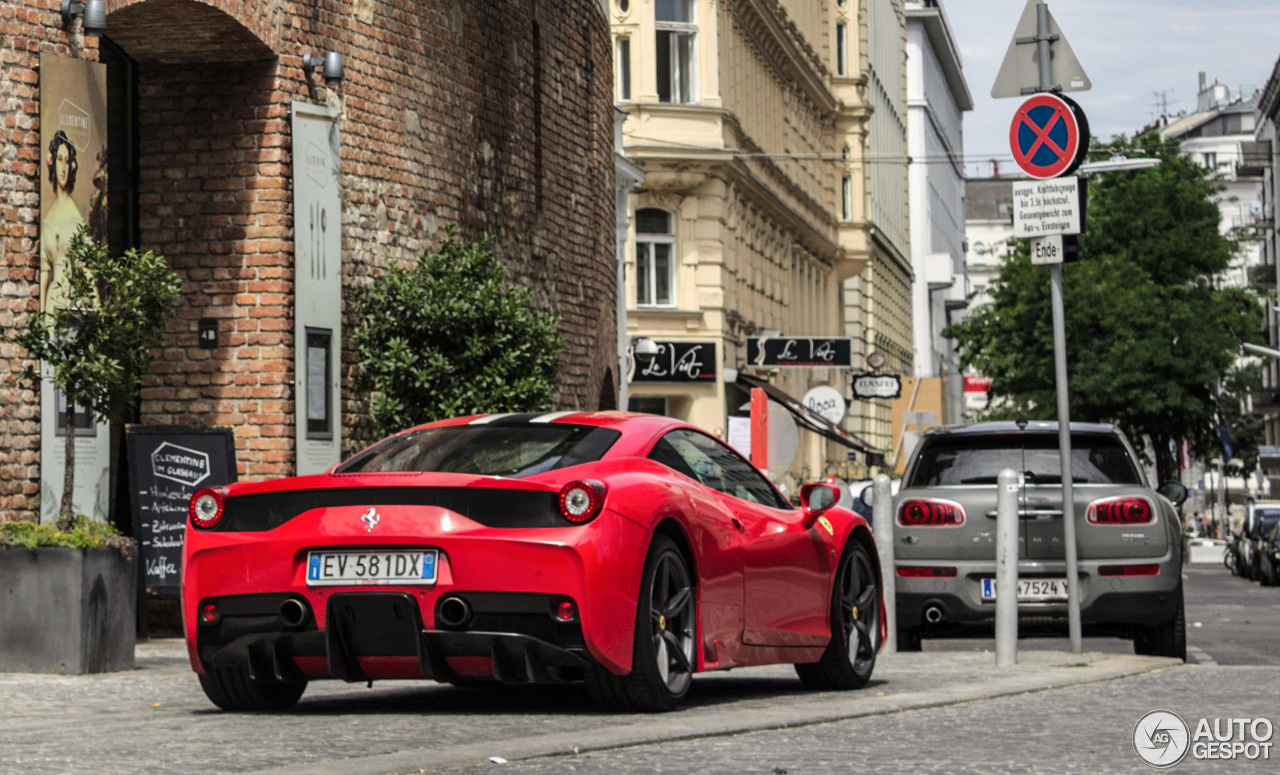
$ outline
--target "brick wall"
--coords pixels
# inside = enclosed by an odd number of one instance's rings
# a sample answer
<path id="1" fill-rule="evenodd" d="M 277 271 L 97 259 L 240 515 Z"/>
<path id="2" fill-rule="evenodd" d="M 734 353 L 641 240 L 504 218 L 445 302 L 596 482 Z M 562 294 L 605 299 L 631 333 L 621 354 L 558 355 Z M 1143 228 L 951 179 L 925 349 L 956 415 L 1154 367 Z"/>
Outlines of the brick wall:
<path id="1" fill-rule="evenodd" d="M 559 408 L 594 408 L 611 376 L 615 350 L 611 72 L 608 30 L 597 0 L 320 2 L 199 2 L 110 0 L 107 35 L 138 63 L 140 247 L 165 254 L 183 281 L 182 299 L 142 390 L 143 423 L 234 425 L 241 478 L 265 478 L 293 472 L 292 169 L 289 102 L 299 100 L 341 108 L 344 285 L 368 283 L 394 261 L 409 261 L 436 243 L 445 224 L 458 224 L 466 238 L 491 233 L 513 280 L 538 288 L 540 302 L 561 312 L 565 340 Z M 39 130 L 36 67 L 40 50 L 96 59 L 95 43 L 79 49 L 79 23 L 68 37 L 54 4 L 9 3 L 0 8 L 0 116 L 6 141 L 0 151 L 4 251 L 0 271 L 0 326 L 19 330 L 36 306 Z M 38 487 L 38 400 L 34 393 L 0 386 L 0 517 L 34 518 Z M 317 73 L 302 73 L 301 54 L 330 50 L 344 54 L 346 81 L 331 91 Z M 220 317 L 221 348 L 201 351 L 196 344 L 197 319 Z M 344 392 L 344 436 L 362 426 L 363 400 Z M 0 344 L 0 376 L 22 368 L 11 346 Z M 366 440 L 358 429 L 348 447 Z"/>

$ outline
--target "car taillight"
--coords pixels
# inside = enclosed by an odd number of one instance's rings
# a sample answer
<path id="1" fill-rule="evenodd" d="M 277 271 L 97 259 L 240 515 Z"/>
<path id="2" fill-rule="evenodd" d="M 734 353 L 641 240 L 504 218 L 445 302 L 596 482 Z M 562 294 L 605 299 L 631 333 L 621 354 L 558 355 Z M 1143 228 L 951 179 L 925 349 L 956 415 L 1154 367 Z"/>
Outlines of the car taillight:
<path id="1" fill-rule="evenodd" d="M 1144 498 L 1136 497 L 1119 497 L 1091 503 L 1087 512 L 1087 521 L 1094 524 L 1134 524 L 1151 522 L 1153 518 L 1153 510 L 1150 502 Z"/>
<path id="2" fill-rule="evenodd" d="M 195 527 L 206 529 L 210 529 L 214 527 L 220 522 L 224 512 L 225 502 L 224 493 L 221 488 L 205 488 L 196 492 L 190 500 L 188 511 L 190 520 Z"/>
<path id="3" fill-rule="evenodd" d="M 897 569 L 897 576 L 907 578 L 944 578 L 957 576 L 957 567 L 933 566 L 899 566 Z"/>
<path id="4" fill-rule="evenodd" d="M 965 520 L 965 515 L 961 505 L 947 501 L 925 500 L 908 500 L 901 505 L 898 512 L 898 523 L 903 526 L 911 527 L 930 526 L 957 526 L 963 524 Z"/>
<path id="5" fill-rule="evenodd" d="M 1159 565 L 1114 565 L 1100 566 L 1097 573 L 1101 576 L 1126 576 L 1130 577 L 1141 576 L 1154 576 L 1159 574 Z"/>
<path id="6" fill-rule="evenodd" d="M 559 493 L 558 504 L 561 515 L 568 521 L 575 524 L 583 524 L 593 519 L 600 513 L 603 504 L 606 489 L 603 483 L 593 480 L 578 480 L 565 485 Z"/>

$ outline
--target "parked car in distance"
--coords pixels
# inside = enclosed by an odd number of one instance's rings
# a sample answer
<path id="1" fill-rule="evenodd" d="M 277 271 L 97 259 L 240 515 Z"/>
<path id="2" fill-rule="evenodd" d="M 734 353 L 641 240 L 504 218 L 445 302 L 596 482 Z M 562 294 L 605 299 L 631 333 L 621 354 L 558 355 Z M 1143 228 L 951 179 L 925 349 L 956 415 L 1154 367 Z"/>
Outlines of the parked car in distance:
<path id="1" fill-rule="evenodd" d="M 423 678 L 458 684 L 584 682 L 594 699 L 607 708 L 643 711 L 670 711 L 686 698 L 696 672 L 790 662 L 806 687 L 823 690 L 857 689 L 869 681 L 885 631 L 877 550 L 865 519 L 835 505 L 838 493 L 826 484 L 804 485 L 797 509 L 753 466 L 723 442 L 693 426 L 650 414 L 559 412 L 466 417 L 430 423 L 387 438 L 320 475 L 202 489 L 190 501 L 182 570 L 183 613 L 190 662 L 209 700 L 226 710 L 284 710 L 297 703 L 310 680 L 333 679 L 362 683 L 384 679 Z"/>
<path id="2" fill-rule="evenodd" d="M 1260 566 L 1259 580 L 1265 586 L 1274 586 L 1280 583 L 1280 520 L 1274 520 L 1263 535 L 1258 550 Z"/>
<path id="3" fill-rule="evenodd" d="M 1236 569 L 1238 576 L 1256 581 L 1258 564 L 1254 551 L 1258 520 L 1263 514 L 1280 510 L 1280 501 L 1253 501 L 1249 503 L 1238 533 L 1233 537 L 1232 544 L 1237 556 Z"/>
<path id="4" fill-rule="evenodd" d="M 1276 582 L 1274 575 L 1269 577 L 1263 574 L 1269 543 L 1268 535 L 1280 519 L 1280 502 L 1268 501 L 1260 501 L 1252 505 L 1244 525 L 1242 546 L 1247 557 L 1248 578 L 1259 581 L 1265 586 L 1273 586 Z"/>
<path id="5" fill-rule="evenodd" d="M 930 429 L 912 453 L 894 504 L 898 639 L 900 650 L 920 650 L 922 638 L 992 632 L 997 591 L 995 586 L 996 476 L 1006 467 L 1020 474 L 1017 498 L 1019 517 L 1019 632 L 1037 629 L 1058 633 L 1067 630 L 1067 588 L 1058 423 L 1054 422 L 991 422 Z M 1185 658 L 1186 651 L 1182 580 L 1182 524 L 1174 506 L 1186 499 L 1187 489 L 1177 482 L 1164 483 L 1158 491 L 1148 486 L 1129 440 L 1113 425 L 1073 423 L 1071 427 L 1073 495 L 1079 578 L 1081 623 L 1085 634 L 1132 638 L 1136 653 Z"/>

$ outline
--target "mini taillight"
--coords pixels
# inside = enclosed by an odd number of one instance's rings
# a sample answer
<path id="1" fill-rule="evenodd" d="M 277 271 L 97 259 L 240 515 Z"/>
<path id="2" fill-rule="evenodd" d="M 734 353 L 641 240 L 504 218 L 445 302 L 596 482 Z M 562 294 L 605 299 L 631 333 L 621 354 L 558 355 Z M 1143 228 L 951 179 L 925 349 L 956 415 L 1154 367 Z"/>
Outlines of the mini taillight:
<path id="1" fill-rule="evenodd" d="M 1151 504 L 1147 499 L 1139 497 L 1119 497 L 1095 502 L 1090 505 L 1087 512 L 1087 521 L 1094 524 L 1134 524 L 1151 522 L 1153 518 L 1153 512 Z"/>
<path id="2" fill-rule="evenodd" d="M 934 526 L 957 526 L 963 524 L 966 519 L 961 505 L 947 501 L 925 500 L 908 500 L 901 505 L 898 512 L 898 523 L 903 526 L 911 527 Z"/>
<path id="3" fill-rule="evenodd" d="M 934 578 L 957 577 L 957 567 L 935 566 L 899 566 L 897 569 L 897 576 L 907 578 Z"/>
<path id="4" fill-rule="evenodd" d="M 206 529 L 211 529 L 219 523 L 224 513 L 225 499 L 221 488 L 205 488 L 196 492 L 190 500 L 188 511 L 190 520 L 195 527 Z"/>
<path id="5" fill-rule="evenodd" d="M 1131 577 L 1154 576 L 1159 574 L 1159 565 L 1109 565 L 1099 567 L 1098 572 L 1099 576 L 1122 576 Z"/>
<path id="6" fill-rule="evenodd" d="M 593 480 L 578 480 L 565 485 L 559 493 L 558 504 L 561 515 L 568 521 L 575 524 L 582 524 L 594 519 L 600 512 L 603 504 L 606 489 L 603 483 Z"/>

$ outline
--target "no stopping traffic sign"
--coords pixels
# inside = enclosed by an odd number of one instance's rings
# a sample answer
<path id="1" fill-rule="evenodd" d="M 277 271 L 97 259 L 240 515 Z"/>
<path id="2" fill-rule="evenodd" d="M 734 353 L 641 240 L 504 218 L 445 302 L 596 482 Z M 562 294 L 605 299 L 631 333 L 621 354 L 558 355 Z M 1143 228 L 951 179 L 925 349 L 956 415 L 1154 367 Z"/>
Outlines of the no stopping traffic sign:
<path id="1" fill-rule="evenodd" d="M 1010 144 L 1015 160 L 1021 169 L 1033 178 L 1044 179 L 1056 177 L 1070 173 L 1082 162 L 1088 149 L 1089 137 L 1087 121 L 1082 110 L 1072 100 L 1053 94 L 1044 93 L 1034 95 L 1022 103 L 1014 114 L 1010 129 Z"/>

